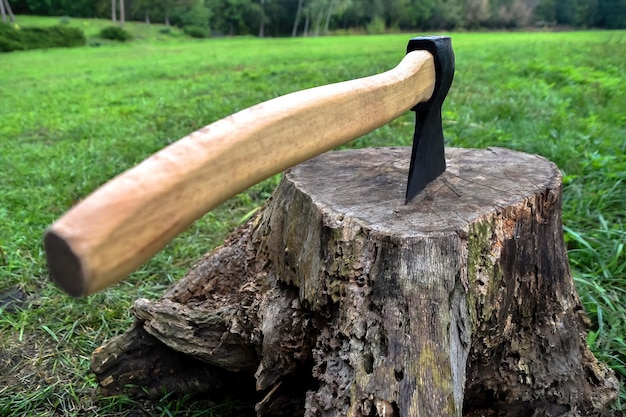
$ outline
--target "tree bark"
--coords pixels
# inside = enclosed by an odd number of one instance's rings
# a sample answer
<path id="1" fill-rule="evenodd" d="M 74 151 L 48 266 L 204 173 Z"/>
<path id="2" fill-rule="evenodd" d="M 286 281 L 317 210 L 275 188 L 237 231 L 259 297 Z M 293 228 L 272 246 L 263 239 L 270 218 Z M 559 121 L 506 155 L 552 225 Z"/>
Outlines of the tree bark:
<path id="1" fill-rule="evenodd" d="M 324 33 L 326 36 L 329 32 L 330 20 L 334 11 L 335 0 L 330 0 L 330 4 L 329 4 L 326 16 L 325 24 L 324 29 Z"/>
<path id="2" fill-rule="evenodd" d="M 124 0 L 118 0 L 120 1 L 119 5 L 120 11 L 120 24 L 122 27 L 125 23 L 125 4 Z"/>
<path id="3" fill-rule="evenodd" d="M 6 23 L 7 19 L 6 17 L 6 13 L 4 5 L 4 0 L 0 0 L 0 14 L 2 18 L 2 22 Z"/>
<path id="4" fill-rule="evenodd" d="M 265 9 L 265 0 L 260 0 L 261 9 L 260 18 L 259 28 L 258 37 L 263 38 L 265 35 L 265 22 L 266 18 Z"/>
<path id="5" fill-rule="evenodd" d="M 15 22 L 15 17 L 12 11 L 10 4 L 8 0 L 2 0 L 0 1 L 4 1 L 5 5 L 6 12 L 8 13 L 10 21 L 13 23 Z"/>
<path id="6" fill-rule="evenodd" d="M 158 301 L 137 300 L 132 309 L 136 326 L 93 353 L 92 367 L 106 395 L 122 392 L 127 383 L 182 392 L 233 390 L 256 399 L 256 415 L 388 417 L 431 416 L 606 416 L 617 395 L 617 381 L 612 373 L 592 356 L 586 345 L 584 314 L 570 274 L 561 229 L 561 178 L 559 168 L 541 157 L 500 149 L 473 150 L 447 149 L 448 170 L 406 206 L 403 200 L 410 148 L 380 148 L 326 153 L 290 170 L 264 208 L 213 252 L 206 255 Z"/>
<path id="7" fill-rule="evenodd" d="M 310 11 L 311 7 L 309 5 L 305 10 L 305 19 L 303 31 L 303 37 L 308 37 L 309 35 L 310 21 Z"/>
<path id="8" fill-rule="evenodd" d="M 111 8 L 112 12 L 111 16 L 112 22 L 116 22 L 117 21 L 117 17 L 116 6 L 117 0 L 111 0 Z"/>
<path id="9" fill-rule="evenodd" d="M 294 24 L 292 30 L 292 37 L 296 37 L 299 23 L 299 21 L 302 11 L 303 1 L 305 0 L 299 0 L 298 3 L 296 14 L 294 20 Z"/>
<path id="10" fill-rule="evenodd" d="M 320 35 L 322 21 L 324 16 L 324 11 L 322 7 L 320 6 L 316 11 L 315 19 L 315 23 L 314 36 L 317 36 L 316 37 Z"/>

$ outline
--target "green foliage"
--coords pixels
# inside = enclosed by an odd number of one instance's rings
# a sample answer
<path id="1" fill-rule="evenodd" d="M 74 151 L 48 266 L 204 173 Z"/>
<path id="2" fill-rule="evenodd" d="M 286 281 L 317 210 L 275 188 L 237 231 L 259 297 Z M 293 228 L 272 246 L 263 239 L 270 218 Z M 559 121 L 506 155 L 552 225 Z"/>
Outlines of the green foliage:
<path id="1" fill-rule="evenodd" d="M 86 41 L 84 33 L 80 29 L 62 26 L 56 26 L 48 28 L 24 28 L 23 30 L 25 43 L 27 44 L 27 49 L 35 49 L 57 47 L 68 47 L 83 46 Z"/>
<path id="2" fill-rule="evenodd" d="M 185 26 L 183 29 L 184 33 L 191 37 L 196 38 L 204 38 L 208 36 L 208 29 L 203 27 L 195 26 Z"/>
<path id="3" fill-rule="evenodd" d="M 110 26 L 103 28 L 100 32 L 100 37 L 106 39 L 124 42 L 132 40 L 133 36 L 128 32 L 121 27 L 117 26 Z"/>
<path id="4" fill-rule="evenodd" d="M 245 35 L 251 33 L 258 28 L 258 20 L 260 13 L 257 7 L 259 5 L 249 0 L 206 0 L 205 5 L 215 12 L 211 16 L 210 24 L 212 32 L 222 34 L 234 35 L 239 34 Z"/>
<path id="5" fill-rule="evenodd" d="M 384 21 L 386 27 L 401 30 L 444 30 L 456 28 L 476 29 L 487 28 L 553 27 L 559 25 L 578 27 L 626 28 L 626 0 L 396 0 L 304 0 L 298 17 L 298 0 L 135 0 L 126 2 L 126 21 L 145 21 L 174 24 L 178 27 L 191 26 L 210 27 L 213 32 L 232 35 L 256 34 L 263 20 L 267 34 L 275 37 L 291 35 L 295 22 L 299 19 L 298 33 L 303 33 L 304 16 L 308 16 L 308 34 L 320 34 L 340 30 L 346 33 L 356 30 L 364 30 L 368 24 L 378 17 Z M 15 12 L 52 16 L 111 18 L 111 0 L 15 0 Z"/>
<path id="6" fill-rule="evenodd" d="M 134 42 L 152 42 L 156 40 L 165 41 L 163 40 L 173 41 L 179 36 L 183 35 L 182 30 L 178 28 L 157 23 L 147 24 L 143 22 L 136 22 L 128 21 L 124 24 L 123 28 L 132 35 Z M 65 26 L 76 28 L 84 32 L 90 45 L 95 42 L 102 43 L 102 39 L 100 35 L 101 30 L 112 25 L 110 20 L 76 18 L 72 17 L 69 22 Z M 17 17 L 20 26 L 28 27 L 33 26 L 42 27 L 46 27 L 58 25 L 58 18 L 53 17 L 33 16 L 22 15 Z M 160 36 L 165 34 L 169 36 Z"/>
<path id="7" fill-rule="evenodd" d="M 366 26 L 366 30 L 368 34 L 384 34 L 385 32 L 385 23 L 384 19 L 378 16 L 375 16 Z"/>
<path id="8" fill-rule="evenodd" d="M 596 18 L 594 23 L 610 29 L 625 28 L 626 26 L 626 0 L 598 0 L 596 9 L 594 14 Z"/>
<path id="9" fill-rule="evenodd" d="M 87 42 L 84 34 L 81 30 L 64 26 L 40 27 L 21 27 L 17 25 L 11 24 L 0 23 L 0 52 L 8 52 L 18 50 L 39 49 L 61 47 L 69 47 L 82 46 Z"/>
<path id="10" fill-rule="evenodd" d="M 180 11 L 171 19 L 173 24 L 182 27 L 188 27 L 186 26 L 208 28 L 212 14 L 210 9 L 202 2 L 196 2 L 189 7 L 180 9 Z"/>
<path id="11" fill-rule="evenodd" d="M 432 16 L 428 26 L 431 28 L 451 30 L 463 25 L 463 2 L 456 0 L 442 0 L 437 2 L 433 9 Z"/>
<path id="12" fill-rule="evenodd" d="M 80 301 L 66 297 L 48 280 L 41 241 L 42 232 L 56 218 L 105 181 L 186 134 L 238 110 L 279 95 L 314 86 L 382 72 L 396 65 L 405 49 L 408 35 L 334 37 L 299 39 L 224 39 L 195 42 L 185 37 L 159 36 L 160 26 L 127 22 L 126 27 L 144 38 L 127 46 L 110 44 L 102 48 L 57 49 L 4 55 L 0 61 L 0 115 L 0 290 L 19 287 L 29 298 L 17 312 L 0 312 L 0 415 L 7 416 L 175 414 L 190 415 L 202 412 L 196 398 L 174 398 L 166 394 L 160 403 L 137 402 L 125 397 L 97 398 L 95 377 L 88 371 L 91 351 L 130 325 L 129 307 L 136 298 L 157 298 L 203 254 L 223 241 L 224 237 L 263 203 L 276 185 L 278 176 L 261 183 L 203 217 L 122 284 Z M 626 167 L 625 62 L 626 35 L 622 32 L 453 34 L 457 65 L 455 81 L 444 106 L 444 128 L 448 145 L 470 147 L 502 146 L 542 155 L 556 162 L 564 174 L 563 219 L 573 276 L 585 307 L 593 323 L 588 341 L 595 354 L 616 370 L 622 382 L 626 381 L 625 259 Z M 410 145 L 412 139 L 413 115 L 409 113 L 346 147 Z M 79 25 L 94 34 L 111 22 L 73 19 L 68 26 Z M 626 404 L 626 389 L 622 389 L 622 404 Z"/>
<path id="13" fill-rule="evenodd" d="M 21 34 L 17 29 L 10 24 L 0 22 L 0 52 L 9 52 L 18 50 L 22 50 L 26 49 L 25 45 L 22 43 Z"/>

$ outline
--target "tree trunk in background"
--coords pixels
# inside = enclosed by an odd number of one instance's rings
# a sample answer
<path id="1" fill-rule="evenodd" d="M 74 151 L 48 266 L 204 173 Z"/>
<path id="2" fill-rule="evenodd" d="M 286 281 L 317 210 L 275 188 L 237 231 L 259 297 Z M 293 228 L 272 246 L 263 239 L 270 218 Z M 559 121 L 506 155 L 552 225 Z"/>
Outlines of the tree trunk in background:
<path id="1" fill-rule="evenodd" d="M 300 17 L 302 12 L 303 0 L 299 0 L 293 26 L 292 33 L 292 37 L 295 37 L 297 34 L 297 30 L 299 22 Z"/>
<path id="2" fill-rule="evenodd" d="M 7 20 L 6 13 L 4 5 L 4 0 L 0 0 L 0 14 L 2 17 L 2 22 L 5 22 L 6 24 Z"/>
<path id="3" fill-rule="evenodd" d="M 330 20 L 334 11 L 335 0 L 331 0 L 328 9 L 325 22 L 324 33 L 326 36 L 329 32 L 329 30 Z"/>
<path id="4" fill-rule="evenodd" d="M 129 389 L 158 396 L 165 390 L 186 393 L 201 392 L 218 399 L 220 391 L 255 399 L 258 416 L 353 417 L 610 416 L 609 404 L 617 398 L 618 380 L 587 349 L 584 314 L 570 275 L 561 225 L 561 175 L 558 167 L 543 158 L 502 149 L 447 149 L 447 170 L 407 205 L 403 204 L 410 148 L 380 148 L 326 153 L 291 169 L 259 214 L 225 240 L 224 245 L 204 257 L 158 301 L 137 300 L 132 309 L 136 325 L 93 353 L 92 367 L 105 395 L 119 394 Z"/>
<path id="5" fill-rule="evenodd" d="M 317 11 L 317 15 L 315 17 L 315 23 L 314 36 L 319 36 L 321 31 L 321 26 L 324 16 L 323 9 L 322 11 L 321 9 Z"/>
<path id="6" fill-rule="evenodd" d="M 117 20 L 116 4 L 117 0 L 111 0 L 111 8 L 112 12 L 111 16 L 112 22 L 116 22 Z"/>
<path id="7" fill-rule="evenodd" d="M 304 37 L 308 37 L 309 36 L 310 18 L 310 8 L 307 8 L 305 12 L 305 21 L 304 25 L 303 34 Z"/>
<path id="8" fill-rule="evenodd" d="M 14 23 L 15 21 L 15 17 L 12 11 L 10 4 L 8 0 L 0 0 L 0 2 L 4 1 L 5 5 L 5 9 L 9 16 L 10 21 Z"/>
<path id="9" fill-rule="evenodd" d="M 264 37 L 265 31 L 265 22 L 266 18 L 265 9 L 265 0 L 260 0 L 260 4 L 261 8 L 259 28 L 258 35 L 260 38 Z"/>
<path id="10" fill-rule="evenodd" d="M 119 3 L 120 11 L 120 24 L 122 27 L 125 23 L 125 4 L 124 0 L 120 0 L 120 5 Z"/>

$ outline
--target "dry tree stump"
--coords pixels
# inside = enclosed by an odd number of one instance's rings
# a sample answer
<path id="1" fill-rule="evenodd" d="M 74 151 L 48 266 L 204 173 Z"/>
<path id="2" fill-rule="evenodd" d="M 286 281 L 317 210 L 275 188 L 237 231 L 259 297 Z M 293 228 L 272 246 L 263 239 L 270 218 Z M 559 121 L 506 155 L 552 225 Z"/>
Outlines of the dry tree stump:
<path id="1" fill-rule="evenodd" d="M 561 176 L 557 166 L 540 157 L 502 149 L 447 149 L 448 170 L 406 206 L 403 199 L 410 149 L 384 148 L 326 153 L 290 170 L 260 213 L 226 239 L 224 245 L 206 255 L 158 301 L 137 300 L 132 310 L 137 322 L 131 329 L 94 352 L 92 366 L 105 395 L 128 390 L 128 383 L 155 396 L 165 390 L 181 392 L 233 393 L 255 402 L 258 416 L 506 416 L 557 416 L 610 415 L 609 405 L 617 396 L 617 380 L 589 351 L 585 342 L 585 317 L 570 274 L 561 227 Z"/>

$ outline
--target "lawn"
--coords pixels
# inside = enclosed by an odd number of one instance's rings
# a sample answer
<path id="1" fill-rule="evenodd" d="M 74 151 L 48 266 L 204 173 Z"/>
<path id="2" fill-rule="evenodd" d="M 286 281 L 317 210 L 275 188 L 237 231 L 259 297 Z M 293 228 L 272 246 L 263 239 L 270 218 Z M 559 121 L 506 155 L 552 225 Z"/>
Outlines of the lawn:
<path id="1" fill-rule="evenodd" d="M 156 298 L 202 254 L 215 246 L 270 194 L 278 178 L 272 178 L 235 197 L 207 215 L 123 283 L 86 299 L 71 299 L 48 280 L 41 241 L 43 230 L 77 201 L 111 177 L 186 134 L 245 107 L 299 89 L 374 74 L 397 65 L 412 34 L 398 35 L 284 39 L 231 38 L 198 40 L 161 32 L 159 25 L 128 24 L 137 40 L 124 44 L 98 41 L 96 34 L 107 22 L 70 19 L 70 23 L 87 28 L 90 47 L 0 54 L 0 290 L 0 416 L 130 415 L 138 410 L 160 415 L 222 415 L 219 410 L 166 396 L 158 403 L 135 402 L 125 397 L 99 399 L 93 375 L 88 372 L 91 351 L 130 325 L 129 306 L 138 297 Z M 596 355 L 615 369 L 623 385 L 626 380 L 626 266 L 624 217 L 626 210 L 626 54 L 626 31 L 563 33 L 453 33 L 458 72 L 443 111 L 447 145 L 467 147 L 501 146 L 543 155 L 557 163 L 564 173 L 564 227 L 570 261 L 579 293 L 594 324 L 587 340 Z M 408 114 L 349 145 L 353 147 L 407 145 L 412 141 L 412 115 Z M 57 23 L 60 18 L 31 18 L 35 24 Z M 621 404 L 626 404 L 626 391 L 622 387 Z"/>

